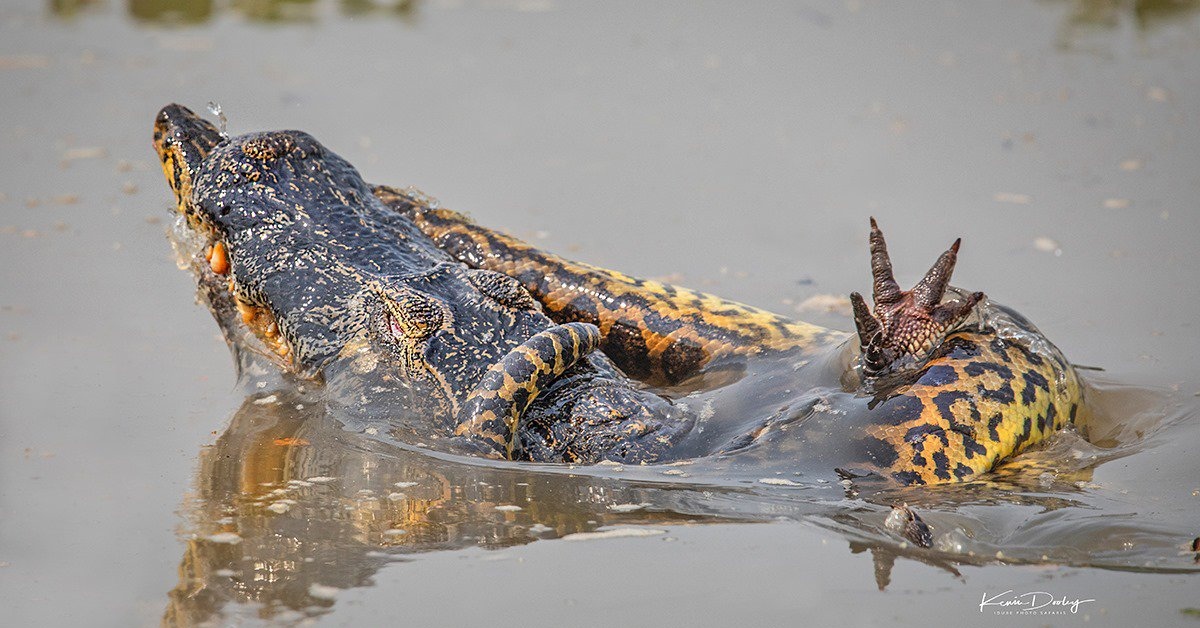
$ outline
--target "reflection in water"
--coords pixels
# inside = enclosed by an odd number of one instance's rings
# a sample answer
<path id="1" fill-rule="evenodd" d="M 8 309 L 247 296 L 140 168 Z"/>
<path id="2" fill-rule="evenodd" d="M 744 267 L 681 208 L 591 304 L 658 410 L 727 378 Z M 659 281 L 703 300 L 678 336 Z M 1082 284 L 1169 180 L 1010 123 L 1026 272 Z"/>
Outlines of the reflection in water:
<path id="1" fill-rule="evenodd" d="M 1091 27 L 1116 28 L 1124 19 L 1132 18 L 1139 29 L 1149 29 L 1186 16 L 1200 7 L 1200 1 L 1194 0 L 1066 0 L 1071 8 L 1067 18 L 1068 25 Z"/>
<path id="2" fill-rule="evenodd" d="M 704 460 L 682 467 L 567 467 L 474 461 L 470 464 L 402 446 L 382 436 L 348 430 L 317 395 L 283 388 L 248 398 L 218 442 L 201 452 L 194 493 L 184 501 L 189 530 L 178 586 L 172 592 L 163 622 L 170 625 L 193 625 L 245 615 L 286 621 L 330 612 L 338 590 L 372 585 L 372 575 L 391 564 L 400 569 L 410 554 L 477 547 L 495 549 L 617 527 L 798 520 L 837 532 L 847 540 L 851 553 L 873 553 L 873 579 L 881 589 L 889 585 L 893 564 L 900 558 L 914 559 L 961 579 L 959 566 L 998 562 L 1066 564 L 1116 569 L 1185 571 L 1197 568 L 1178 548 L 1190 537 L 1180 527 L 1156 526 L 1128 513 L 1128 498 L 1091 486 L 1091 465 L 1124 453 L 1099 449 L 1069 431 L 987 482 L 908 489 L 875 490 L 849 482 L 772 485 L 737 475 L 736 465 Z M 933 548 L 923 549 L 906 542 L 884 524 L 892 503 L 917 507 L 934 532 Z"/>
<path id="3" fill-rule="evenodd" d="M 258 22 L 289 23 L 314 22 L 330 3 L 326 0 L 126 0 L 126 8 L 129 15 L 138 21 L 157 24 L 191 25 L 208 22 L 221 12 L 233 13 L 245 19 Z M 408 22 L 416 20 L 418 0 L 337 0 L 335 9 L 342 15 L 352 17 L 393 16 Z M 103 5 L 102 0 L 50 0 L 49 7 L 52 14 L 58 17 L 69 18 Z"/>
<path id="4" fill-rule="evenodd" d="M 1140 32 L 1151 31 L 1169 23 L 1176 22 L 1192 17 L 1200 7 L 1200 0 L 1051 0 L 1057 4 L 1066 3 L 1070 8 L 1059 30 L 1058 43 L 1060 48 L 1071 50 L 1083 48 L 1089 35 L 1109 33 L 1130 24 Z"/>
<path id="5" fill-rule="evenodd" d="M 161 24 L 195 24 L 207 22 L 222 12 L 237 14 L 248 20 L 263 22 L 314 22 L 323 11 L 333 10 L 347 17 L 393 16 L 407 22 L 416 21 L 419 0 L 126 0 L 127 13 L 138 21 Z M 1191 17 L 1200 7 L 1200 0 L 1042 0 L 1046 3 L 1069 6 L 1060 30 L 1059 45 L 1065 48 L 1075 48 L 1087 34 L 1098 31 L 1112 31 L 1129 22 L 1140 31 L 1147 31 Z M 105 5 L 104 0 L 48 0 L 50 12 L 57 17 L 68 18 Z"/>
<path id="6" fill-rule="evenodd" d="M 193 24 L 207 21 L 212 15 L 215 3 L 211 0 L 128 0 L 127 8 L 130 15 L 139 20 L 162 23 L 185 24 Z"/>
<path id="7" fill-rule="evenodd" d="M 189 626 L 211 618 L 230 602 L 255 603 L 267 617 L 299 610 L 316 614 L 332 604 L 329 591 L 367 585 L 372 574 L 407 553 L 475 547 L 495 549 L 622 524 L 668 524 L 724 520 L 720 516 L 644 508 L 643 504 L 668 502 L 655 494 L 667 489 L 629 486 L 572 475 L 548 475 L 521 468 L 457 464 L 371 440 L 343 430 L 314 399 L 282 392 L 248 399 L 215 445 L 201 453 L 195 496 L 188 513 L 194 529 L 181 565 L 181 583 L 171 594 L 165 622 Z"/>
<path id="8" fill-rule="evenodd" d="M 72 18 L 87 11 L 98 8 L 104 4 L 101 0 L 50 0 L 49 4 L 49 8 L 52 15 L 62 18 Z"/>
<path id="9" fill-rule="evenodd" d="M 377 2 L 373 0 L 341 0 L 340 4 L 341 10 L 345 15 L 353 16 L 381 14 L 390 14 L 405 20 L 411 21 L 415 19 L 418 0 L 393 0 L 389 2 Z"/>

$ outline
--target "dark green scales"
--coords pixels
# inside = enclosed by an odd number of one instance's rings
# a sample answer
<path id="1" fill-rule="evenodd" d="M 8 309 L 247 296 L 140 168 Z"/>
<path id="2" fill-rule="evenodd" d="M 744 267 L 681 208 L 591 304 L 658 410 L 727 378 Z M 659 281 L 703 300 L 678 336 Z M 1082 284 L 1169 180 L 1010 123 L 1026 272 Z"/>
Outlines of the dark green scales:
<path id="1" fill-rule="evenodd" d="M 342 357 L 352 360 L 359 346 L 370 345 L 374 373 L 359 373 L 412 388 L 410 401 L 463 440 L 458 445 L 489 455 L 555 462 L 612 459 L 638 462 L 659 457 L 675 432 L 687 429 L 687 421 L 674 416 L 670 404 L 621 375 L 596 348 L 600 336 L 595 326 L 579 323 L 558 325 L 542 313 L 528 293 L 513 280 L 493 271 L 469 269 L 438 248 L 407 219 L 382 204 L 352 166 L 302 132 L 258 133 L 225 140 L 214 127 L 180 106 L 171 106 L 159 115 L 155 139 L 180 205 L 196 229 L 221 242 L 228 256 L 228 286 L 238 305 L 276 329 L 283 366 L 312 377 Z"/>
<path id="2" fill-rule="evenodd" d="M 203 242 L 207 263 L 193 265 L 223 327 L 241 325 L 271 351 L 280 367 L 305 377 L 348 373 L 363 389 L 404 391 L 405 413 L 425 417 L 454 452 L 536 462 L 666 462 L 690 455 L 716 455 L 746 448 L 773 430 L 770 420 L 698 452 L 676 446 L 696 439 L 697 410 L 651 387 L 688 382 L 739 361 L 783 358 L 828 363 L 862 345 L 862 356 L 850 359 L 849 386 L 823 395 L 835 405 L 820 437 L 840 444 L 821 449 L 836 452 L 838 466 L 866 469 L 903 484 L 961 481 L 976 477 L 1075 419 L 1082 393 L 1075 373 L 1061 355 L 1021 317 L 971 294 L 946 289 L 959 246 L 949 249 L 913 291 L 901 291 L 893 279 L 882 233 L 872 224 L 871 244 L 875 310 L 854 294 L 858 338 L 708 295 L 565 260 L 433 206 L 418 194 L 367 185 L 351 165 L 303 132 L 281 131 L 224 138 L 213 126 L 177 104 L 162 109 L 155 123 L 155 144 L 187 227 Z M 776 395 L 807 395 L 778 385 Z M 803 429 L 787 437 L 806 439 Z"/>

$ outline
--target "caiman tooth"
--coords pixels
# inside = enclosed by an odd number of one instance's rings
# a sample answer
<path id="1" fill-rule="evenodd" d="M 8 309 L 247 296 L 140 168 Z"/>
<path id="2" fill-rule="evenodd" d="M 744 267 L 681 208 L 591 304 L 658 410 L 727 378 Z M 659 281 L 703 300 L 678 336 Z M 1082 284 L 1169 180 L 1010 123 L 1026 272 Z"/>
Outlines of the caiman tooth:
<path id="1" fill-rule="evenodd" d="M 219 275 L 224 275 L 228 273 L 230 268 L 228 254 L 225 246 L 223 242 L 217 241 L 207 250 L 206 257 L 212 271 Z"/>
<path id="2" fill-rule="evenodd" d="M 257 315 L 258 310 L 259 309 L 239 298 L 235 298 L 236 306 L 240 315 L 244 323 L 248 325 L 254 321 Z"/>

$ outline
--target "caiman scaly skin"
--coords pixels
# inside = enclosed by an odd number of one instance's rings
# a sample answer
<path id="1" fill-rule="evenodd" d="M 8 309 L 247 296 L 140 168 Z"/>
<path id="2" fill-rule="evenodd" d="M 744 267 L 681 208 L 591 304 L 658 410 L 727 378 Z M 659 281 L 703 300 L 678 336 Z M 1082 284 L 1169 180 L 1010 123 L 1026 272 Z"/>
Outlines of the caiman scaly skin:
<path id="1" fill-rule="evenodd" d="M 350 164 L 301 131 L 256 133 L 225 139 L 213 126 L 180 105 L 168 105 L 157 116 L 153 138 L 181 215 L 211 244 L 200 281 L 211 303 L 231 300 L 246 325 L 276 353 L 279 365 L 304 377 L 317 377 L 338 360 L 354 360 L 359 377 L 375 379 L 375 385 L 412 388 L 411 403 L 458 439 L 457 449 L 486 456 L 547 462 L 655 461 L 690 424 L 668 401 L 622 375 L 597 351 L 599 331 L 588 323 L 554 324 L 516 281 L 492 271 L 468 268 L 440 249 L 409 220 L 382 204 Z M 372 359 L 357 359 L 367 349 Z"/>
<path id="2" fill-rule="evenodd" d="M 352 377 L 371 389 L 407 391 L 405 413 L 426 419 L 462 453 L 541 462 L 661 462 L 673 460 L 672 447 L 688 437 L 696 417 L 623 373 L 654 385 L 672 385 L 727 365 L 784 357 L 797 364 L 830 361 L 852 342 L 851 335 L 796 321 L 722 298 L 564 260 L 426 203 L 420 195 L 366 185 L 353 167 L 302 131 L 281 131 L 224 138 L 213 126 L 179 105 L 168 105 L 155 120 L 154 142 L 181 216 L 207 247 L 193 265 L 202 291 L 229 338 L 237 345 L 238 330 L 253 332 L 283 369 L 304 377 Z M 1076 374 L 1059 352 L 1020 316 L 984 301 L 981 292 L 944 300 L 958 247 L 951 247 L 912 291 L 895 286 L 881 233 L 872 224 L 873 311 L 855 294 L 855 317 L 863 353 L 852 373 L 863 377 L 831 397 L 837 402 L 818 447 L 835 440 L 845 468 L 871 470 L 896 483 L 921 484 L 970 480 L 1042 439 L 1077 416 L 1082 393 Z M 738 451 L 772 429 L 766 425 L 693 456 Z M 786 436 L 804 440 L 803 428 Z M 967 315 L 981 309 L 978 322 Z"/>
<path id="3" fill-rule="evenodd" d="M 912 292 L 901 292 L 891 278 L 891 266 L 882 237 L 872 219 L 872 265 L 878 316 L 872 316 L 856 293 L 855 303 L 863 345 L 878 345 L 883 334 L 884 353 L 910 347 L 926 352 L 915 369 L 869 380 L 862 391 L 875 396 L 860 445 L 863 465 L 905 485 L 971 480 L 1077 419 L 1083 393 L 1076 373 L 1063 356 L 1023 317 L 991 303 L 994 319 L 953 329 L 946 321 L 963 318 L 984 296 L 974 292 L 957 301 L 941 302 L 958 249 L 957 241 Z M 833 350 L 847 335 L 706 294 L 567 260 L 475 223 L 453 211 L 433 206 L 423 195 L 378 185 L 375 194 L 413 222 L 442 248 L 470 266 L 499 272 L 518 280 L 556 321 L 575 321 L 596 324 L 604 338 L 600 346 L 624 371 L 652 381 L 678 382 L 731 357 L 792 353 L 800 356 Z M 910 302 L 926 302 L 916 311 Z"/>

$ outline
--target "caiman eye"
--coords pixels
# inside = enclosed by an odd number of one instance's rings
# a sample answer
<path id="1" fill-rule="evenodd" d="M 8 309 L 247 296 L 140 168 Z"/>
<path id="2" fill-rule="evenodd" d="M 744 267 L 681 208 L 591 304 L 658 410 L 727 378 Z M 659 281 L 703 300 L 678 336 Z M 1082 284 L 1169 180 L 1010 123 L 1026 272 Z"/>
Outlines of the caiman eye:
<path id="1" fill-rule="evenodd" d="M 444 304 L 438 299 L 407 288 L 401 288 L 382 296 L 385 303 L 388 320 L 387 329 L 395 340 L 422 341 L 432 336 L 438 331 L 446 327 L 449 321 L 449 315 Z"/>
<path id="2" fill-rule="evenodd" d="M 295 149 L 295 143 L 292 137 L 286 133 L 270 133 L 261 135 L 245 140 L 241 146 L 241 151 L 248 157 L 262 161 L 268 161 L 282 157 Z"/>
<path id="3" fill-rule="evenodd" d="M 387 318 L 390 331 L 395 338 L 405 338 L 407 335 L 402 326 L 395 317 L 389 314 Z"/>
<path id="4" fill-rule="evenodd" d="M 450 327 L 452 319 L 449 309 L 438 299 L 406 287 L 397 287 L 378 294 L 379 303 L 368 328 L 370 333 L 382 346 L 387 348 L 392 357 L 394 366 L 406 377 L 414 379 L 424 377 L 426 373 L 425 354 L 427 343 L 437 332 Z"/>

